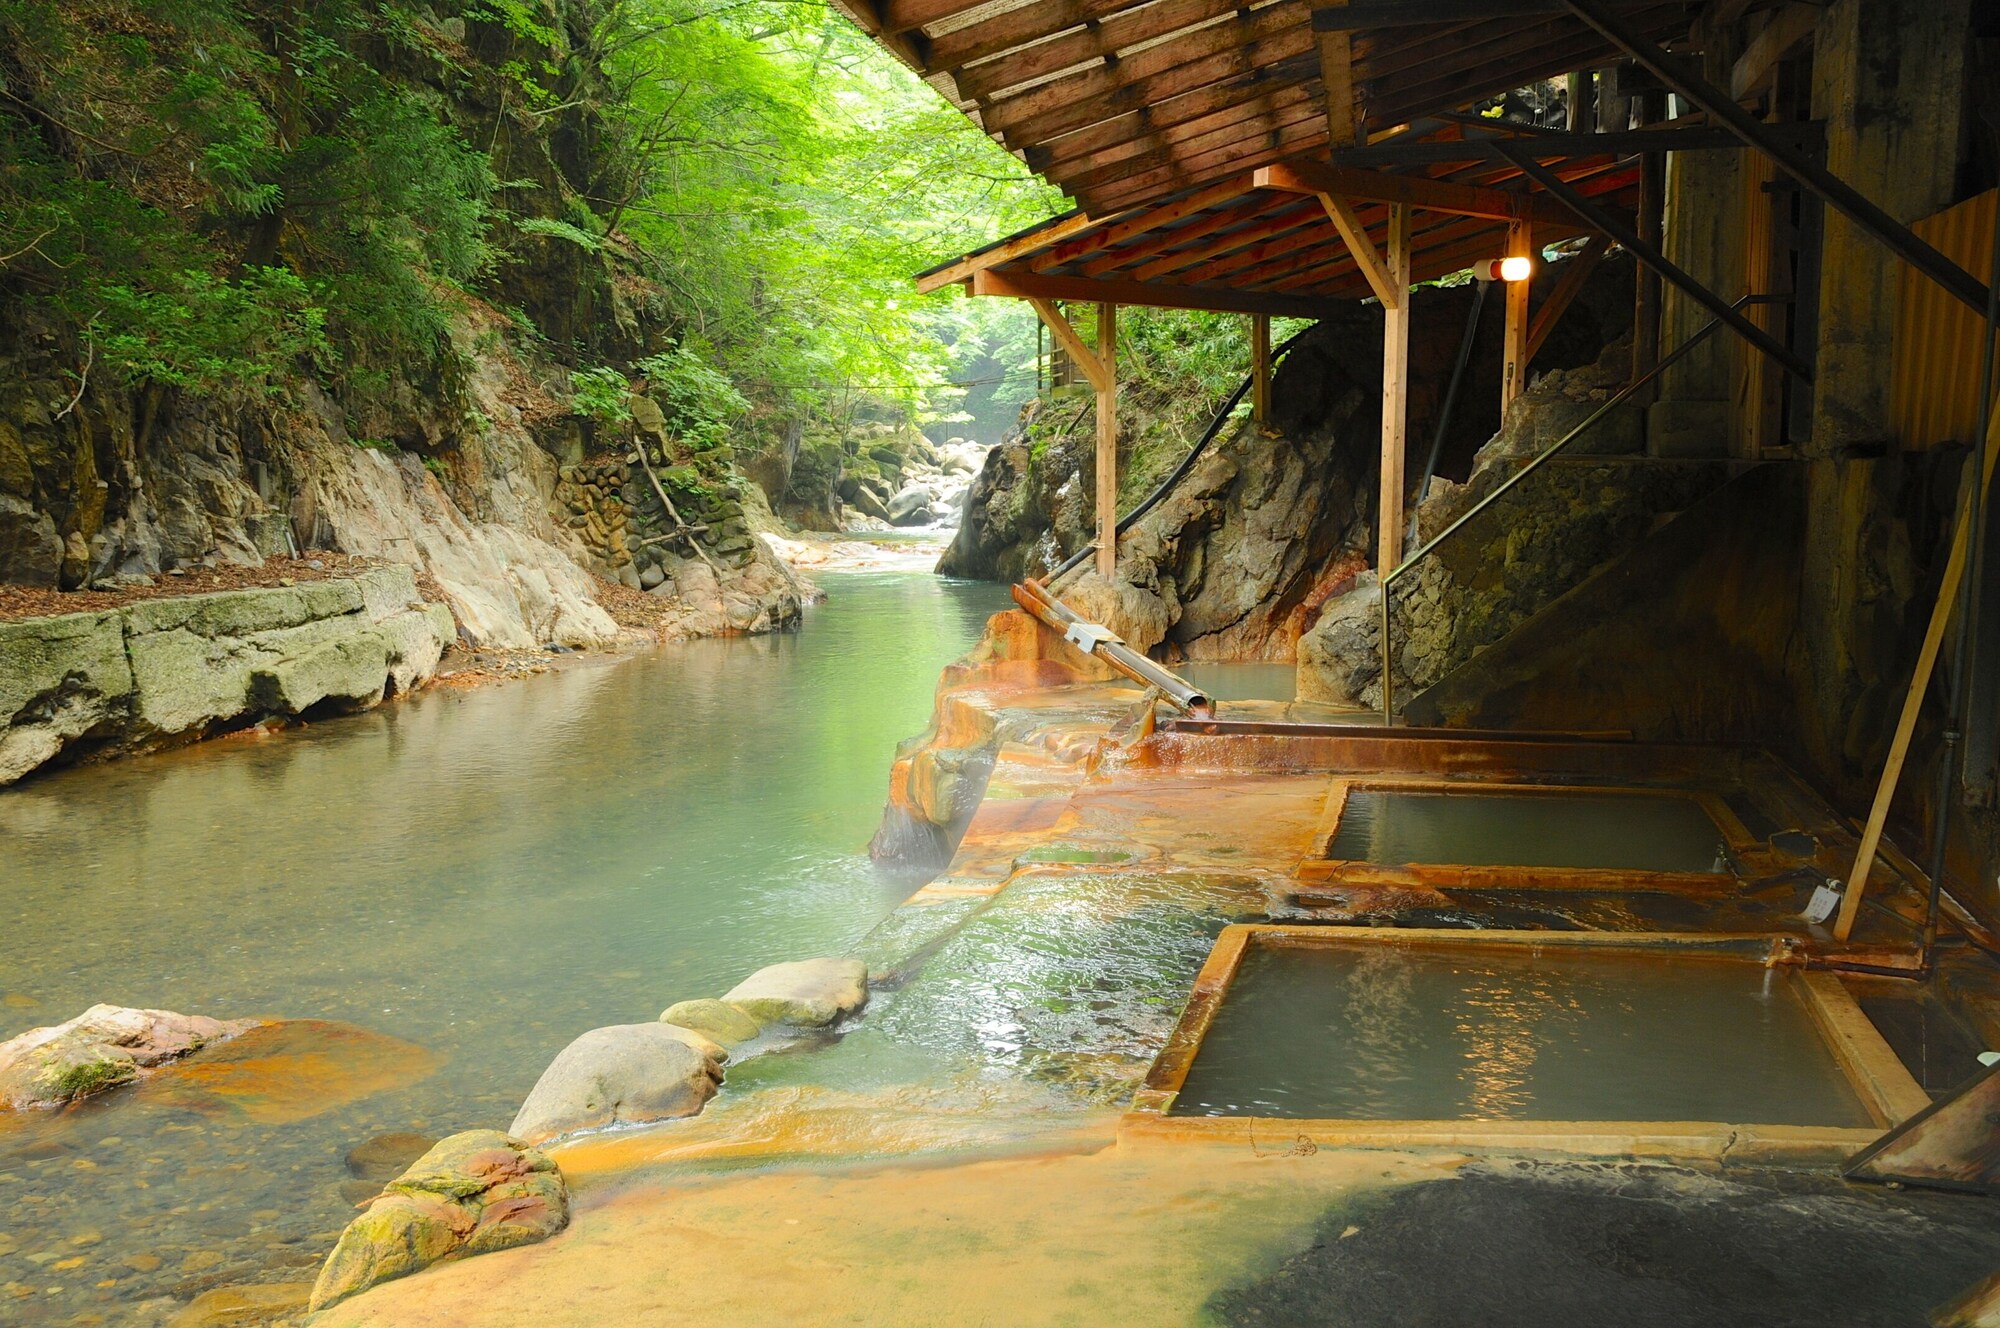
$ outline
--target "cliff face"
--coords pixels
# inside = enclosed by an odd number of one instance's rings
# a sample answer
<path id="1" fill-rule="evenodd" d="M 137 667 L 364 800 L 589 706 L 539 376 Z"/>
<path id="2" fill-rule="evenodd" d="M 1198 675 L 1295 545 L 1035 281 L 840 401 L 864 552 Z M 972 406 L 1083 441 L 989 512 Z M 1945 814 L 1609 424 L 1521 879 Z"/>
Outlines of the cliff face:
<path id="1" fill-rule="evenodd" d="M 629 542 L 608 546 L 557 497 L 564 467 L 592 460 L 623 464 L 635 458 L 649 413 L 635 400 L 631 424 L 601 425 L 571 409 L 574 368 L 630 361 L 671 344 L 669 305 L 612 238 L 585 244 L 561 225 L 589 191 L 604 149 L 594 90 L 602 75 L 581 59 L 564 70 L 571 105 L 530 113 L 511 92 L 507 68 L 537 54 L 513 28 L 467 16 L 424 19 L 419 42 L 363 51 L 372 78 L 433 110 L 439 122 L 488 156 L 506 207 L 489 213 L 491 260 L 463 290 L 430 285 L 441 323 L 435 357 L 397 356 L 342 342 L 284 360 L 263 381 L 184 383 L 112 369 L 99 354 L 100 343 L 20 256 L 0 274 L 0 581 L 69 589 L 151 577 L 192 563 L 255 563 L 272 554 L 327 549 L 409 562 L 443 589 L 464 639 L 499 646 L 607 642 L 622 630 L 603 606 L 605 580 L 642 589 L 635 549 L 666 545 L 644 568 L 676 634 L 758 630 L 795 622 L 801 588 L 741 520 L 741 479 L 727 446 L 684 457 L 666 437 L 651 440 L 664 468 L 686 460 L 684 502 L 716 507 L 720 520 L 630 511 Z M 26 78 L 1 169 L 62 157 L 88 186 L 108 169 L 65 134 L 55 80 Z M 200 244 L 313 274 L 321 235 L 281 204 L 268 225 Z M 541 16 L 559 28 L 587 29 L 584 7 L 561 0 Z M 144 203 L 173 181 L 118 180 Z M 0 65 L 24 64 L 26 48 L 0 51 Z M 282 109 L 282 88 L 249 90 Z M 173 327 L 146 330 L 167 342 Z"/>

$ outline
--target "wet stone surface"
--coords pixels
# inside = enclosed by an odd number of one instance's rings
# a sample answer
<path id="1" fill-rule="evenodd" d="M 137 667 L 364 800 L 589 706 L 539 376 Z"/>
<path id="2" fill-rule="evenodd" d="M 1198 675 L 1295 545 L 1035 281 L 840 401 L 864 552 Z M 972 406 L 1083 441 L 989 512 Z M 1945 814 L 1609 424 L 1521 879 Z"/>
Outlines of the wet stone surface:
<path id="1" fill-rule="evenodd" d="M 1907 1191 L 1898 1193 L 1771 1173 L 1738 1173 L 1721 1179 L 1667 1167 L 1517 1163 L 1469 1166 L 1459 1178 L 1411 1186 L 1326 1211 L 1309 1246 L 1267 1276 L 1221 1292 L 1209 1306 L 1219 1322 L 1245 1328 L 1404 1328 L 1413 1324 L 1478 1324 L 1490 1328 L 1686 1328 L 1746 1328 L 1838 1324 L 1846 1328 L 1923 1328 L 1928 1310 L 1948 1302 L 2000 1265 L 2000 1230 L 1990 1198 Z"/>

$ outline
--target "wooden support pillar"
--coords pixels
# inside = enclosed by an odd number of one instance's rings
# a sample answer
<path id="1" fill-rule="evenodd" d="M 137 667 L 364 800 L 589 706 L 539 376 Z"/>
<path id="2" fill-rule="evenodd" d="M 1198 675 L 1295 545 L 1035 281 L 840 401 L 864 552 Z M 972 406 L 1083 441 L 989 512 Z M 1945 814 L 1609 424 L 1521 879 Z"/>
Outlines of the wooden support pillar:
<path id="1" fill-rule="evenodd" d="M 1532 327 L 1530 315 L 1530 281 L 1506 282 L 1505 328 L 1501 404 L 1503 422 L 1510 404 L 1523 392 L 1529 357 L 1529 343 Z M 1517 220 L 1509 224 L 1506 256 L 1533 256 L 1531 222 Z"/>
<path id="2" fill-rule="evenodd" d="M 1100 576 L 1110 580 L 1115 570 L 1117 530 L 1117 440 L 1115 364 L 1116 306 L 1108 302 L 1098 304 L 1098 356 L 1101 367 L 1101 381 L 1096 383 L 1096 477 L 1097 539 L 1096 568 Z"/>
<path id="3" fill-rule="evenodd" d="M 1116 397 L 1115 366 L 1116 306 L 1105 301 L 1098 304 L 1098 343 L 1095 351 L 1084 343 L 1069 320 L 1052 301 L 1030 295 L 1029 302 L 1055 341 L 1095 390 L 1097 432 L 1095 473 L 1097 522 L 1096 569 L 1109 579 L 1115 567 L 1117 514 Z"/>
<path id="4" fill-rule="evenodd" d="M 1402 562 L 1404 546 L 1405 459 L 1408 407 L 1410 247 L 1411 209 L 1407 204 L 1392 204 L 1389 209 L 1385 282 L 1394 299 L 1383 298 L 1384 314 L 1381 474 L 1378 508 L 1378 574 L 1385 576 Z"/>
<path id="5" fill-rule="evenodd" d="M 1259 426 L 1268 425 L 1270 416 L 1271 365 L 1270 350 L 1270 321 L 1268 315 L 1254 314 L 1250 316 L 1250 340 L 1252 367 L 1252 421 Z"/>

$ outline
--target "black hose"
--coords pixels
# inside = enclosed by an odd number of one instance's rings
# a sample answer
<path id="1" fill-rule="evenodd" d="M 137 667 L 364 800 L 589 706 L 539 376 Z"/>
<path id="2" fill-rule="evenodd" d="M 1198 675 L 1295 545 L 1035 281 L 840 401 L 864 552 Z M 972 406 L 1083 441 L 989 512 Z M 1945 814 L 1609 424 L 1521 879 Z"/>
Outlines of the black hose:
<path id="1" fill-rule="evenodd" d="M 1415 495 L 1415 505 L 1419 506 L 1427 499 L 1446 439 L 1465 375 L 1471 359 L 1490 282 L 1476 281 L 1475 295 L 1447 391 L 1440 410 L 1437 425 L 1420 484 Z M 1418 524 L 1412 521 L 1408 539 L 1413 545 L 1418 537 Z"/>
<path id="2" fill-rule="evenodd" d="M 1245 378 L 1224 402 L 1208 428 L 1175 470 L 1131 512 L 1118 520 L 1114 536 L 1121 535 L 1148 512 L 1183 480 L 1227 422 L 1230 415 L 1253 385 L 1254 373 Z M 1047 574 L 1046 584 L 1052 584 L 1091 556 L 1095 546 L 1087 544 Z M 1275 369 L 1277 362 L 1314 328 L 1308 327 L 1288 338 L 1270 354 L 1270 366 Z"/>

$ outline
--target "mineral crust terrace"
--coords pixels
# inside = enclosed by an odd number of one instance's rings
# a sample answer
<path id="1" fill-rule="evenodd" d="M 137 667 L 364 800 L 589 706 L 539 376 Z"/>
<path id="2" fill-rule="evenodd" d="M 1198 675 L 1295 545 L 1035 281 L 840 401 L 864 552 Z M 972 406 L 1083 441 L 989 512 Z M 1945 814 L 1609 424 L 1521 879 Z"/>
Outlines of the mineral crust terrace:
<path id="1" fill-rule="evenodd" d="M 1349 1275 L 1299 1264 L 1336 1248 L 1357 1259 L 1394 1204 L 1449 1206 L 1490 1183 L 1515 1188 L 1536 1211 L 1565 1212 L 1593 1185 L 1662 1195 L 1661 1220 L 1682 1232 L 1744 1204 L 1779 1213 L 1801 1186 L 1827 1186 L 1825 1246 L 1842 1260 L 1874 1257 L 1862 1238 L 1880 1195 L 1842 1191 L 1832 1172 L 1714 1178 L 1715 1156 L 1467 1164 L 1464 1153 L 1402 1144 L 1347 1149 L 1288 1135 L 1228 1144 L 1158 1138 L 1126 1116 L 1218 932 L 1229 923 L 1282 917 L 1348 924 L 1529 909 L 1546 925 L 1595 930 L 1756 932 L 1812 946 L 1787 883 L 1754 878 L 1705 900 L 1611 891 L 1481 891 L 1411 880 L 1331 889 L 1299 868 L 1323 845 L 1329 792 L 1368 764 L 1429 763 L 1428 777 L 1502 777 L 1498 767 L 1388 734 L 1215 734 L 1175 721 L 1156 702 L 1017 612 L 995 615 L 981 644 L 942 677 L 931 729 L 899 750 L 876 854 L 943 866 L 859 945 L 874 995 L 839 1044 L 786 1061 L 782 1074 L 734 1067 L 713 1102 L 692 1119 L 571 1137 L 548 1150 L 572 1186 L 573 1224 L 560 1238 L 384 1284 L 328 1312 L 318 1328 L 454 1323 L 987 1322 L 1001 1297 L 1018 1323 L 1133 1322 L 1239 1322 L 1242 1297 L 1337 1291 Z M 1814 861 L 1842 859 L 1853 842 L 1807 788 L 1762 753 L 1553 743 L 1545 760 L 1601 761 L 1593 777 L 1703 786 L 1777 824 L 1815 826 Z M 1859 943 L 1880 949 L 1902 943 L 1917 901 L 1885 866 L 1883 903 Z M 1329 724 L 1358 717 L 1332 707 L 1254 702 L 1223 705 L 1220 719 Z M 1954 1267 L 1905 1297 L 1942 1301 L 1968 1280 Z M 1385 1236 L 1396 1277 L 1419 1269 Z"/>

